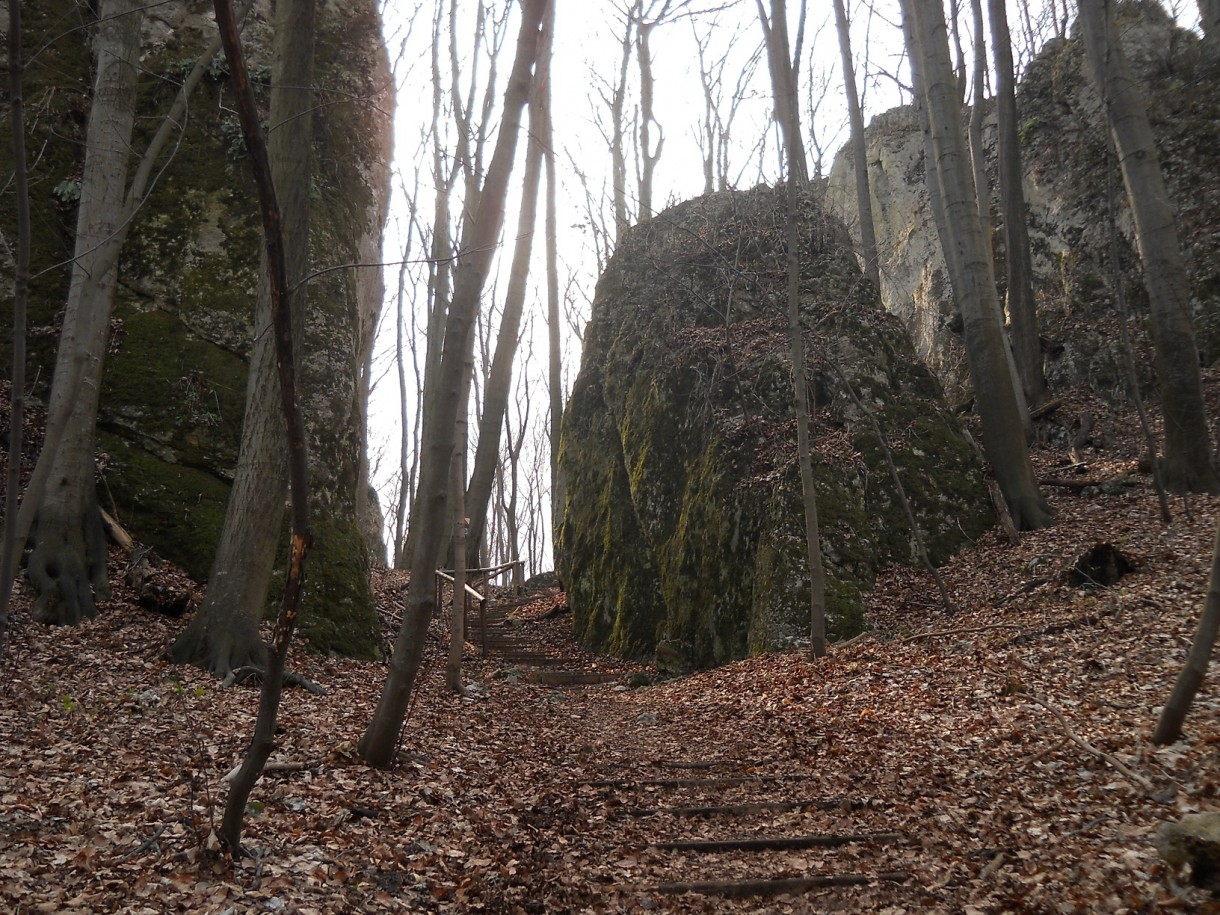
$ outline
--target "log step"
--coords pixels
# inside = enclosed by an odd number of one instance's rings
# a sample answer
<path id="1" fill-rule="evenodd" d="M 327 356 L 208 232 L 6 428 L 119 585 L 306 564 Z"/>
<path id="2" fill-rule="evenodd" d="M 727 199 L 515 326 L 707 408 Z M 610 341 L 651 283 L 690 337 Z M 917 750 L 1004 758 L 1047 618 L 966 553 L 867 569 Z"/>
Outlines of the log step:
<path id="1" fill-rule="evenodd" d="M 623 789 L 657 787 L 722 787 L 773 782 L 806 780 L 814 777 L 810 775 L 795 774 L 791 775 L 766 775 L 732 776 L 698 778 L 644 779 L 635 780 L 623 779 L 591 780 L 577 783 L 593 787 L 619 788 Z"/>
<path id="2" fill-rule="evenodd" d="M 615 682 L 621 678 L 621 674 L 601 672 L 592 672 L 580 670 L 532 670 L 525 673 L 524 680 L 528 683 L 551 686 L 594 685 Z"/>
<path id="3" fill-rule="evenodd" d="M 856 804 L 846 799 L 811 799 L 799 801 L 775 801 L 720 805 L 659 807 L 655 808 L 628 808 L 622 811 L 622 815 L 636 817 L 648 817 L 661 814 L 665 814 L 677 817 L 693 817 L 722 815 L 731 816 L 741 816 L 764 813 L 779 813 L 807 809 L 834 810 L 851 810 Z"/>
<path id="4" fill-rule="evenodd" d="M 905 882 L 910 876 L 902 871 L 875 874 L 809 875 L 804 877 L 772 879 L 757 879 L 734 881 L 678 882 L 662 883 L 653 888 L 653 892 L 667 894 L 694 893 L 729 899 L 804 893 L 815 889 L 839 886 L 864 885 L 875 882 Z"/>
<path id="5" fill-rule="evenodd" d="M 855 843 L 891 844 L 902 840 L 901 833 L 855 833 L 849 834 L 823 834 L 796 836 L 743 837 L 714 840 L 694 840 L 662 841 L 649 843 L 646 847 L 664 851 L 684 851 L 705 853 L 740 851 L 796 850 L 814 848 L 833 848 Z"/>

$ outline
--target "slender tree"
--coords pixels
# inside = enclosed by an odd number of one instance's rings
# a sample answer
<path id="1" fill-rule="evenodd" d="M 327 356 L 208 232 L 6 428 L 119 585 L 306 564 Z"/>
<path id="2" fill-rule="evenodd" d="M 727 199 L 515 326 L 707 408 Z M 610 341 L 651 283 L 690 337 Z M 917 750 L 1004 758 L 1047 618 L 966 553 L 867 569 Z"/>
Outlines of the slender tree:
<path id="1" fill-rule="evenodd" d="M 446 320 L 444 345 L 436 377 L 436 396 L 424 403 L 440 417 L 453 417 L 467 408 L 461 399 L 466 348 L 503 219 L 510 174 L 515 154 L 522 113 L 530 90 L 532 72 L 539 46 L 539 33 L 548 0 L 524 0 L 521 6 L 521 24 L 515 57 L 505 90 L 499 131 L 470 231 L 470 240 L 457 264 L 453 300 Z M 417 530 L 411 561 L 411 575 L 406 612 L 396 640 L 386 680 L 377 707 L 358 747 L 367 763 L 383 768 L 391 765 L 420 664 L 428 626 L 435 610 L 434 563 L 443 541 L 447 502 L 447 478 L 454 446 L 455 424 L 437 421 L 427 428 L 421 456 L 419 507 L 411 522 Z"/>
<path id="2" fill-rule="evenodd" d="M 926 167 L 929 175 L 935 170 L 944 216 L 941 235 L 955 296 L 962 310 L 968 366 L 983 430 L 984 447 L 1014 522 L 1019 529 L 1035 529 L 1050 523 L 1050 512 L 1037 487 L 1029 457 L 1021 411 L 998 318 L 999 305 L 973 191 L 973 184 L 961 129 L 958 88 L 950 65 L 944 11 L 912 0 L 903 0 L 904 26 L 908 33 L 910 58 L 926 108 L 933 158 Z"/>
<path id="3" fill-rule="evenodd" d="M 1163 468 L 1166 485 L 1171 491 L 1220 492 L 1220 480 L 1212 449 L 1190 307 L 1191 289 L 1177 233 L 1175 215 L 1170 204 L 1142 94 L 1125 59 L 1114 22 L 1112 0 L 1080 0 L 1079 9 L 1086 50 L 1118 156 L 1132 214 L 1148 297 L 1165 438 Z"/>
<path id="4" fill-rule="evenodd" d="M 243 134 L 252 162 L 264 232 L 266 270 L 269 280 L 273 333 L 276 349 L 276 376 L 286 431 L 292 510 L 290 559 L 283 597 L 264 674 L 255 727 L 247 754 L 233 779 L 222 823 L 222 836 L 232 856 L 241 853 L 240 837 L 247 801 L 272 751 L 287 653 L 298 618 L 304 578 L 305 562 L 310 543 L 306 446 L 302 413 L 296 394 L 294 351 L 287 250 L 290 246 L 281 230 L 283 223 L 277 200 L 272 170 L 230 0 L 215 0 L 216 18 L 235 85 Z M 314 0 L 280 0 L 277 41 L 312 58 Z"/>
<path id="5" fill-rule="evenodd" d="M 798 96 L 798 75 L 799 47 L 795 55 L 790 56 L 786 0 L 772 0 L 769 15 L 761 0 L 755 0 L 767 52 L 774 104 L 774 117 L 779 126 L 785 149 L 785 163 L 790 179 L 795 179 L 800 184 L 807 182 L 809 176 L 807 158 L 801 130 Z M 804 18 L 804 4 L 802 0 L 801 11 L 802 23 Z"/>
<path id="6" fill-rule="evenodd" d="M 1170 695 L 1163 708 L 1153 735 L 1153 742 L 1162 745 L 1174 742 L 1181 737 L 1183 724 L 1195 697 L 1204 682 L 1215 643 L 1220 632 L 1220 519 L 1218 519 L 1213 548 L 1212 563 L 1205 602 L 1191 647 Z"/>
<path id="7" fill-rule="evenodd" d="M 503 310 L 484 398 L 473 470 L 466 496 L 466 508 L 471 520 L 470 540 L 477 545 L 483 541 L 493 480 L 500 452 L 501 436 L 512 386 L 512 377 L 527 289 L 537 211 L 538 192 L 542 173 L 543 157 L 542 134 L 544 129 L 540 95 L 549 77 L 551 32 L 544 27 L 530 103 L 529 136 L 526 147 L 519 217 Z"/>
<path id="8" fill-rule="evenodd" d="M 551 56 L 555 23 L 555 3 L 548 3 L 543 28 L 551 33 L 552 39 L 546 43 L 535 90 L 540 116 L 540 137 L 545 167 L 546 186 L 545 205 L 545 239 L 548 349 L 549 439 L 549 474 L 552 516 L 552 530 L 563 504 L 564 492 L 558 472 L 559 437 L 563 411 L 562 355 L 558 272 L 557 187 L 552 109 Z"/>
<path id="9" fill-rule="evenodd" d="M 1006 270 L 1007 309 L 1011 330 L 1012 351 L 1022 383 L 1027 403 L 1032 406 L 1042 402 L 1046 391 L 1032 280 L 1033 276 L 1016 107 L 1014 71 L 1005 0 L 987 0 L 992 36 L 992 49 L 996 75 L 997 155 Z"/>
<path id="10" fill-rule="evenodd" d="M 850 126 L 850 144 L 854 171 L 861 237 L 861 254 L 866 274 L 876 289 L 880 291 L 879 259 L 878 255 L 868 171 L 867 152 L 862 109 L 855 79 L 855 67 L 851 48 L 849 22 L 843 0 L 834 0 L 834 7 Z"/>

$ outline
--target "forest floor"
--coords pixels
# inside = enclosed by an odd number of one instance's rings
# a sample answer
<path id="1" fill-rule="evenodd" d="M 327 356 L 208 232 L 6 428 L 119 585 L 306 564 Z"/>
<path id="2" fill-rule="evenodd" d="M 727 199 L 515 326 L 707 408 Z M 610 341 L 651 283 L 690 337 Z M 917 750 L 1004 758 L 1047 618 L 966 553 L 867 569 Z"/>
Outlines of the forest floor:
<path id="1" fill-rule="evenodd" d="M 941 570 L 956 610 L 943 609 L 929 574 L 898 567 L 881 576 L 869 601 L 870 632 L 817 661 L 800 652 L 767 655 L 667 681 L 650 668 L 590 654 L 573 643 L 561 593 L 541 589 L 514 600 L 497 628 L 519 660 L 480 657 L 476 629 L 467 648 L 468 697 L 444 690 L 445 622 L 434 623 L 417 697 L 392 771 L 369 770 L 354 750 L 386 676 L 384 664 L 331 659 L 294 649 L 291 666 L 327 693 L 285 692 L 275 764 L 252 795 L 244 839 L 256 856 L 231 864 L 220 854 L 216 834 L 230 772 L 246 749 L 258 700 L 255 686 L 225 688 L 198 670 L 169 664 L 162 654 L 186 622 L 142 610 L 122 581 L 123 557 L 115 551 L 115 595 L 92 621 L 69 631 L 35 625 L 20 594 L 0 673 L 0 910 L 23 913 L 170 912 L 1079 912 L 1220 911 L 1220 905 L 1160 862 L 1152 843 L 1158 823 L 1220 806 L 1220 680 L 1214 665 L 1179 743 L 1158 750 L 1149 735 L 1190 642 L 1204 593 L 1219 498 L 1176 500 L 1172 526 L 1159 523 L 1155 494 L 1133 463 L 1094 453 L 1082 479 L 1113 480 L 1098 490 L 1048 486 L 1058 523 L 1012 544 L 993 531 Z M 1081 588 L 1064 575 L 1075 557 L 1101 541 L 1115 546 L 1138 567 L 1110 588 Z M 376 582 L 388 645 L 406 597 L 402 573 L 382 572 Z M 742 899 L 679 890 L 689 883 L 779 880 Z M 542 681 L 576 669 L 606 682 L 554 687 Z M 1039 455 L 1041 476 L 1065 479 L 1070 470 L 1050 452 Z"/>

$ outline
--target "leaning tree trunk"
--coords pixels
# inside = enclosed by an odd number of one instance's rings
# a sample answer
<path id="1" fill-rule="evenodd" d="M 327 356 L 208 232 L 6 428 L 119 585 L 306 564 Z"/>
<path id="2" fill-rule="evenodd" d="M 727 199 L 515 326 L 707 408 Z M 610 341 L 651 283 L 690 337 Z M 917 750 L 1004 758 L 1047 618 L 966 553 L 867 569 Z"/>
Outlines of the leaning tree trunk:
<path id="1" fill-rule="evenodd" d="M 992 29 L 993 55 L 997 77 L 996 92 L 998 138 L 997 147 L 1001 211 L 1003 215 L 1007 285 L 1007 307 L 1011 330 L 1012 351 L 1023 386 L 1027 403 L 1031 406 L 1041 403 L 1046 391 L 1032 282 L 1033 275 L 1018 130 L 1011 42 L 1007 21 L 1005 0 L 989 0 L 989 13 Z"/>
<path id="2" fill-rule="evenodd" d="M 955 295 L 962 311 L 968 367 L 982 425 L 985 450 L 1014 522 L 1019 529 L 1035 529 L 1050 524 L 1050 512 L 1038 489 L 1029 456 L 1021 412 L 998 317 L 999 305 L 972 187 L 970 167 L 961 128 L 958 89 L 952 73 L 943 13 L 914 0 L 903 0 L 903 11 L 911 42 L 911 64 L 919 70 L 934 158 L 928 165 L 929 172 L 935 168 L 943 202 L 944 220 L 941 237 Z"/>
<path id="3" fill-rule="evenodd" d="M 271 289 L 264 255 L 255 323 L 256 330 L 247 382 L 246 407 L 241 444 L 225 520 L 202 606 L 171 648 L 174 661 L 194 664 L 223 677 L 240 666 L 263 664 L 264 650 L 257 630 L 266 605 L 269 586 L 284 523 L 287 476 L 285 419 L 276 382 L 277 360 L 272 323 Z M 281 5 L 275 31 L 270 131 L 266 142 L 281 215 L 286 269 L 292 293 L 290 307 L 295 328 L 303 326 L 306 290 L 302 281 L 308 269 L 309 193 L 311 178 L 309 151 L 312 143 L 314 15 L 312 3 L 301 3 L 302 10 L 284 21 L 289 4 Z"/>
<path id="4" fill-rule="evenodd" d="M 1175 492 L 1220 492 L 1220 481 L 1213 455 L 1191 314 L 1191 289 L 1176 228 L 1175 215 L 1169 201 L 1142 95 L 1125 59 L 1114 24 L 1111 0 L 1081 0 L 1079 7 L 1086 48 L 1118 156 L 1134 220 L 1136 240 L 1143 266 L 1144 284 L 1149 297 L 1152 333 L 1165 433 L 1163 468 L 1166 487 Z"/>
<path id="5" fill-rule="evenodd" d="M 1205 603 L 1191 648 L 1169 698 L 1164 706 L 1153 736 L 1153 742 L 1162 745 L 1174 742 L 1181 736 L 1182 726 L 1192 703 L 1206 676 L 1213 649 L 1220 631 L 1220 519 L 1218 519 L 1213 548 L 1212 564 Z"/>
<path id="6" fill-rule="evenodd" d="M 857 207 L 859 214 L 861 238 L 861 253 L 866 275 L 880 293 L 879 261 L 868 173 L 866 140 L 862 110 L 856 84 L 850 40 L 849 24 L 843 0 L 834 0 L 834 9 L 841 55 L 850 126 L 850 143 L 855 176 Z"/>
<path id="7" fill-rule="evenodd" d="M 757 12 L 763 31 L 773 92 L 774 116 L 783 138 L 789 179 L 795 178 L 800 185 L 806 183 L 809 177 L 807 159 L 800 123 L 798 88 L 796 84 L 796 73 L 790 53 L 787 22 L 786 0 L 771 0 L 771 12 L 769 18 L 762 0 L 756 0 Z"/>
<path id="8" fill-rule="evenodd" d="M 494 475 L 500 456 L 501 433 L 504 427 L 511 386 L 513 367 L 520 338 L 520 325 L 526 296 L 536 219 L 543 150 L 541 141 L 542 115 L 539 109 L 541 82 L 547 78 L 541 63 L 548 56 L 544 47 L 539 53 L 539 71 L 535 79 L 530 104 L 530 138 L 527 145 L 516 239 L 495 351 L 486 385 L 482 414 L 480 418 L 476 452 L 469 486 L 465 494 L 466 512 L 470 518 L 469 542 L 477 545 L 483 542 Z M 549 41 L 549 32 L 543 31 L 543 42 Z"/>
<path id="9" fill-rule="evenodd" d="M 427 402 L 439 417 L 453 417 L 468 407 L 461 398 L 467 339 L 478 311 L 479 300 L 503 221 L 505 203 L 523 109 L 529 93 L 532 70 L 538 50 L 539 29 L 548 0 L 524 0 L 516 55 L 506 88 L 500 128 L 470 235 L 471 242 L 457 267 L 453 300 L 446 323 L 445 343 L 436 377 L 436 398 Z M 396 641 L 386 680 L 376 710 L 359 744 L 360 755 L 371 765 L 384 768 L 391 764 L 422 658 L 428 626 L 435 611 L 434 564 L 443 541 L 447 503 L 447 479 L 456 431 L 454 422 L 435 421 L 422 447 L 418 517 L 411 518 L 419 533 L 414 539 L 407 607 Z"/>
<path id="10" fill-rule="evenodd" d="M 38 460 L 48 481 L 38 502 L 33 548 L 27 573 L 37 595 L 33 614 L 42 621 L 70 625 L 95 614 L 94 595 L 108 592 L 105 542 L 96 498 L 94 456 L 98 400 L 117 278 L 117 264 L 109 242 L 123 231 L 124 202 L 134 113 L 142 6 L 134 0 L 104 0 L 99 10 L 94 91 L 88 125 L 71 283 L 56 360 L 47 419 L 47 438 L 60 444 L 44 451 Z"/>

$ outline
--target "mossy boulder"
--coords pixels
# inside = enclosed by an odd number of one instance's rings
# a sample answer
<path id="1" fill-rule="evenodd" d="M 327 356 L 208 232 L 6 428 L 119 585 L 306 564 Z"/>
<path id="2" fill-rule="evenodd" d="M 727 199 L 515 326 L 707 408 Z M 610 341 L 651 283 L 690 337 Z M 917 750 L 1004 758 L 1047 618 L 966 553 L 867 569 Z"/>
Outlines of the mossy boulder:
<path id="1" fill-rule="evenodd" d="M 105 452 L 101 503 L 140 539 L 202 581 L 208 574 L 222 525 L 240 440 L 263 240 L 254 187 L 233 103 L 227 63 L 218 55 L 192 98 L 180 134 L 169 143 L 123 249 L 99 415 L 100 447 Z M 369 570 L 368 489 L 365 437 L 368 356 L 382 295 L 379 269 L 330 271 L 310 283 L 308 318 L 297 345 L 302 403 L 308 428 L 315 545 L 310 557 L 303 631 L 319 650 L 370 656 L 378 651 Z M 375 0 L 334 0 L 318 7 L 315 80 L 324 99 L 314 113 L 311 258 L 314 268 L 377 262 L 388 194 L 390 76 Z M 86 8 L 75 0 L 49 0 L 25 11 L 27 147 L 39 153 L 30 159 L 34 241 L 30 304 L 31 376 L 45 395 L 67 291 L 85 127 L 89 108 L 91 63 L 87 29 L 66 29 Z M 144 10 L 134 156 L 139 157 L 216 28 L 208 5 L 162 4 Z M 269 105 L 270 2 L 259 0 L 247 18 L 242 37 L 260 105 Z M 13 206 L 0 208 L 0 223 L 7 238 L 15 236 Z M 0 168 L 11 172 L 10 144 L 1 145 Z M 0 294 L 12 286 L 9 271 L 0 276 Z"/>
<path id="2" fill-rule="evenodd" d="M 802 502 L 797 464 L 786 309 L 785 192 L 761 186 L 749 192 L 723 192 L 681 204 L 628 231 L 599 281 L 578 376 L 564 416 L 559 457 L 563 497 L 557 530 L 558 567 L 582 642 L 628 656 L 649 657 L 661 642 L 701 666 L 799 642 L 808 635 L 809 592 Z M 884 433 L 933 561 L 942 562 L 962 543 L 993 523 L 987 493 L 970 446 L 945 404 L 940 385 L 916 356 L 899 320 L 885 313 L 855 262 L 844 228 L 825 216 L 819 199 L 810 191 L 801 197 L 801 315 L 809 363 L 804 368 L 814 400 L 815 472 L 827 582 L 829 637 L 852 636 L 863 627 L 863 600 L 879 567 L 912 557 L 912 536 L 870 420 L 844 386 L 844 378 Z"/>

